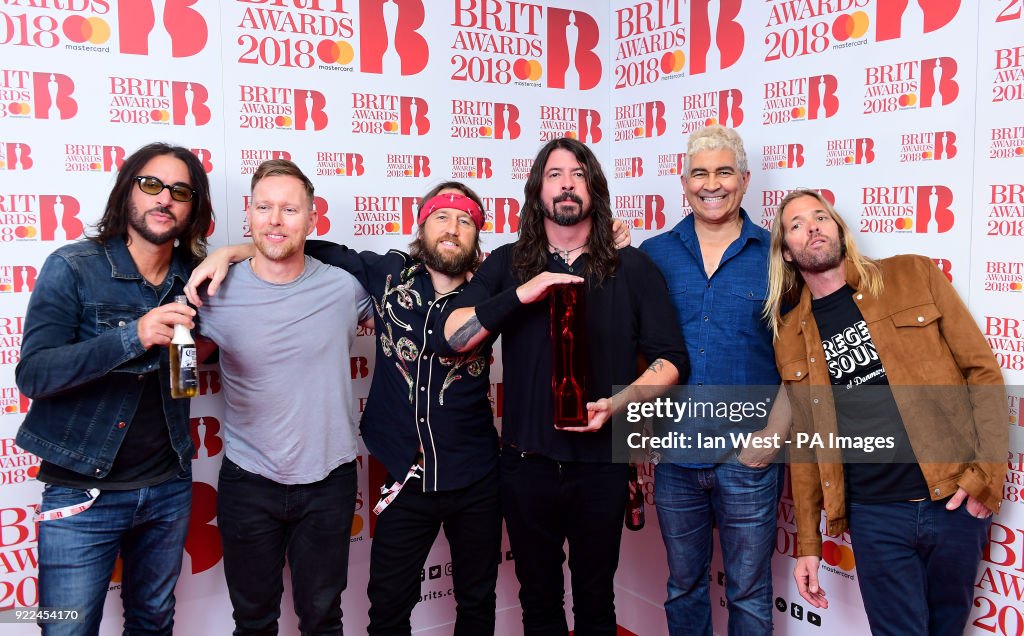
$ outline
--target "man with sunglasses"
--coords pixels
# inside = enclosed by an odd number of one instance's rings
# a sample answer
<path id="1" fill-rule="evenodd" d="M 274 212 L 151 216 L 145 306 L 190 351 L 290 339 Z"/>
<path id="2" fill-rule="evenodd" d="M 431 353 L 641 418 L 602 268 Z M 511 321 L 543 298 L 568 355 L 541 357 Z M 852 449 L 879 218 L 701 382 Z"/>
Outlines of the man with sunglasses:
<path id="1" fill-rule="evenodd" d="M 171 399 L 168 348 L 175 324 L 193 328 L 194 310 L 174 300 L 181 293 L 194 264 L 203 258 L 213 213 L 207 177 L 199 161 L 188 149 L 156 142 L 140 149 L 123 162 L 94 237 L 60 248 L 48 257 L 39 275 L 27 311 L 21 357 L 15 373 L 19 389 L 34 401 L 16 437 L 18 446 L 42 458 L 38 479 L 46 483 L 38 513 L 39 605 L 44 608 L 78 610 L 79 621 L 42 624 L 43 634 L 97 633 L 117 554 L 123 557 L 122 595 L 125 633 L 172 634 L 175 590 L 191 508 L 191 461 L 194 451 L 188 429 L 189 401 Z"/>

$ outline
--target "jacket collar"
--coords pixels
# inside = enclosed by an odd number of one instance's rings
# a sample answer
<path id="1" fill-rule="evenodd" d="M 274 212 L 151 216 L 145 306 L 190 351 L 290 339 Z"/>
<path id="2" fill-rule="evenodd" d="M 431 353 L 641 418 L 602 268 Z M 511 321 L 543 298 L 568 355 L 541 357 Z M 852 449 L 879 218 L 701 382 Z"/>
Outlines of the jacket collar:
<path id="1" fill-rule="evenodd" d="M 111 277 L 119 279 L 139 280 L 143 278 L 132 258 L 123 237 L 114 237 L 104 243 L 103 247 L 111 267 Z M 179 278 L 182 282 L 187 282 L 189 275 L 188 270 L 179 257 L 177 251 L 173 251 L 168 275 Z"/>

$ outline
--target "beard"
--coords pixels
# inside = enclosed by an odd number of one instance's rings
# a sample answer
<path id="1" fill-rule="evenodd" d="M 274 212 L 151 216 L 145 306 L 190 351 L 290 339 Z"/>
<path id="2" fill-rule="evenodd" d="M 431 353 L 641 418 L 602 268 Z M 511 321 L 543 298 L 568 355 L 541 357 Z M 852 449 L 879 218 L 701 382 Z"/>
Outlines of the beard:
<path id="1" fill-rule="evenodd" d="M 429 245 L 424 241 L 421 257 L 425 264 L 431 269 L 447 276 L 457 276 L 471 271 L 475 261 L 475 255 L 473 246 L 463 246 L 459 239 L 450 236 L 446 236 L 437 240 L 433 245 Z M 451 240 L 460 246 L 459 250 L 454 252 L 447 250 L 443 251 L 438 247 L 441 242 L 447 240 Z"/>
<path id="2" fill-rule="evenodd" d="M 268 260 L 276 262 L 285 260 L 302 250 L 301 243 L 291 241 L 277 244 L 268 242 L 261 237 L 257 237 L 254 233 L 254 237 L 253 243 L 262 256 Z"/>
<path id="3" fill-rule="evenodd" d="M 551 208 L 544 207 L 544 216 L 558 225 L 563 226 L 573 226 L 579 223 L 588 217 L 591 213 L 589 209 L 584 210 L 582 199 L 573 192 L 564 192 L 552 200 Z M 568 201 L 575 203 L 577 211 L 573 212 L 567 211 L 559 208 L 559 204 Z"/>
<path id="4" fill-rule="evenodd" d="M 128 221 L 130 226 L 144 239 L 148 242 L 154 245 L 162 245 L 179 237 L 185 232 L 185 226 L 179 223 L 178 220 L 168 209 L 161 206 L 157 206 L 140 213 L 135 205 L 130 205 L 129 210 Z M 175 223 L 173 227 L 161 233 L 157 233 L 147 225 L 145 217 L 152 212 L 166 214 L 170 215 L 175 219 Z"/>
<path id="5" fill-rule="evenodd" d="M 832 270 L 839 266 L 845 257 L 845 250 L 838 241 L 828 241 L 829 249 L 812 253 L 808 250 L 798 251 L 790 251 L 791 256 L 800 271 L 813 274 L 817 274 Z"/>

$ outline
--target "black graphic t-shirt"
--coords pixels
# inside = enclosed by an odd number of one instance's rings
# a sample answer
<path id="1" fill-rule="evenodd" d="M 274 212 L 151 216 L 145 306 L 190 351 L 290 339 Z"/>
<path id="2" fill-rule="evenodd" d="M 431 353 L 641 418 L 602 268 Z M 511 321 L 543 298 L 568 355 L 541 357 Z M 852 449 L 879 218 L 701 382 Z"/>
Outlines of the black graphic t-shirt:
<path id="1" fill-rule="evenodd" d="M 886 503 L 927 497 L 927 485 L 919 467 L 889 385 L 887 375 L 877 353 L 866 323 L 852 297 L 854 290 L 847 285 L 828 296 L 812 301 L 812 310 L 818 327 L 833 388 L 839 435 L 849 443 L 842 447 L 848 500 L 857 503 Z M 891 437 L 893 443 L 890 449 L 874 441 Z"/>

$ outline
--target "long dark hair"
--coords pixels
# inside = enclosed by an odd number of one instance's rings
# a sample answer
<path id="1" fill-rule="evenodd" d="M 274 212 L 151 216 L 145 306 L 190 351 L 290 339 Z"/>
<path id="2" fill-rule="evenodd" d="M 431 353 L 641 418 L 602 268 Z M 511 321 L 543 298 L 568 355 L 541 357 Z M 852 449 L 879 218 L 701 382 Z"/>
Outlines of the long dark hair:
<path id="1" fill-rule="evenodd" d="M 457 181 L 444 181 L 429 190 L 420 200 L 421 205 L 425 203 L 442 191 L 448 189 L 457 190 L 477 204 L 483 213 L 484 205 L 479 196 L 469 186 Z M 418 227 L 418 231 L 416 236 L 409 246 L 410 256 L 415 259 L 422 259 L 424 251 L 423 238 L 423 226 L 421 222 Z M 480 243 L 480 230 L 474 225 L 476 232 L 474 240 L 474 258 L 468 271 L 475 271 L 479 265 L 482 254 Z"/>
<path id="2" fill-rule="evenodd" d="M 128 238 L 130 197 L 135 184 L 134 178 L 149 161 L 158 156 L 171 155 L 185 163 L 188 169 L 191 187 L 194 191 L 191 207 L 190 221 L 174 250 L 185 262 L 195 265 L 205 257 L 207 248 L 207 238 L 213 219 L 213 209 L 207 176 L 199 159 L 187 148 L 156 142 L 144 146 L 127 158 L 119 169 L 114 186 L 109 196 L 103 216 L 95 225 L 96 234 L 89 238 L 102 244 L 116 237 Z"/>
<path id="3" fill-rule="evenodd" d="M 548 142 L 540 151 L 535 159 L 524 187 L 524 204 L 520 214 L 519 238 L 513 248 L 513 268 L 521 282 L 525 282 L 546 270 L 549 256 L 548 241 L 544 227 L 545 210 L 541 195 L 545 167 L 551 153 L 557 149 L 567 150 L 574 155 L 584 172 L 584 176 L 591 202 L 590 212 L 592 223 L 586 246 L 589 256 L 585 271 L 598 286 L 606 276 L 613 274 L 618 263 L 611 227 L 612 217 L 608 184 L 600 164 L 594 154 L 585 144 L 571 138 L 559 138 Z"/>

